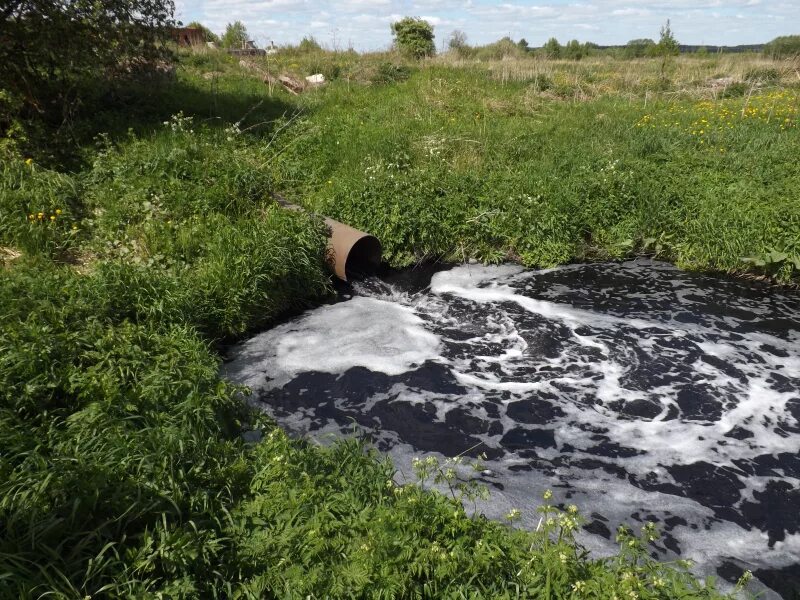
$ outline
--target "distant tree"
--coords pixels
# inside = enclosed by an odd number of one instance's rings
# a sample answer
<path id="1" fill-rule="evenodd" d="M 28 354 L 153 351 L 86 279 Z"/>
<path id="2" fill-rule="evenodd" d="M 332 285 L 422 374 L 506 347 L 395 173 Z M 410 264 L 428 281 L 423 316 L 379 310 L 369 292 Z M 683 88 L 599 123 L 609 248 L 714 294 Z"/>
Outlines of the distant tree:
<path id="1" fill-rule="evenodd" d="M 395 39 L 396 47 L 405 54 L 414 58 L 421 58 L 435 55 L 434 33 L 433 26 L 422 18 L 406 17 L 401 20 L 391 24 L 391 29 Z"/>
<path id="2" fill-rule="evenodd" d="M 547 58 L 555 59 L 560 58 L 562 49 L 561 45 L 555 37 L 549 39 L 543 47 L 543 52 Z"/>
<path id="3" fill-rule="evenodd" d="M 587 51 L 584 45 L 583 45 L 577 40 L 571 40 L 565 45 L 563 55 L 565 56 L 563 57 L 574 60 L 579 60 L 585 56 L 586 56 Z"/>
<path id="4" fill-rule="evenodd" d="M 521 50 L 517 43 L 513 41 L 510 37 L 506 36 L 491 45 L 498 58 L 502 58 L 506 56 L 520 56 Z"/>
<path id="5" fill-rule="evenodd" d="M 800 56 L 800 35 L 779 36 L 767 44 L 764 49 L 764 54 L 774 59 L 788 58 Z"/>
<path id="6" fill-rule="evenodd" d="M 517 42 L 517 46 L 522 50 L 525 52 L 528 52 L 530 47 L 528 42 L 524 37 Z"/>
<path id="7" fill-rule="evenodd" d="M 460 53 L 461 52 L 468 47 L 467 39 L 467 35 L 462 31 L 457 29 L 452 32 L 449 39 L 448 44 L 449 49 Z"/>
<path id="8" fill-rule="evenodd" d="M 628 42 L 625 47 L 624 54 L 626 58 L 640 58 L 648 55 L 651 48 L 655 47 L 656 45 L 655 41 L 646 37 L 645 39 L 635 39 Z"/>
<path id="9" fill-rule="evenodd" d="M 701 46 L 695 51 L 696 55 L 703 57 L 708 56 L 709 52 L 707 47 L 705 46 Z"/>
<path id="10" fill-rule="evenodd" d="M 654 47 L 650 49 L 652 55 L 664 57 L 669 56 L 676 56 L 680 54 L 679 44 L 672 32 L 669 18 L 665 25 L 661 27 L 659 41 Z"/>
<path id="11" fill-rule="evenodd" d="M 321 46 L 313 36 L 305 36 L 301 41 L 297 49 L 302 53 L 310 53 L 317 52 L 322 50 Z"/>
<path id="12" fill-rule="evenodd" d="M 223 48 L 242 48 L 249 39 L 249 35 L 245 26 L 241 21 L 236 21 L 233 23 L 229 23 L 226 27 L 226 29 L 220 40 Z"/>
<path id="13" fill-rule="evenodd" d="M 190 23 L 185 27 L 200 29 L 203 33 L 205 42 L 213 42 L 219 45 L 220 41 L 219 36 L 214 33 L 198 21 L 194 21 Z"/>

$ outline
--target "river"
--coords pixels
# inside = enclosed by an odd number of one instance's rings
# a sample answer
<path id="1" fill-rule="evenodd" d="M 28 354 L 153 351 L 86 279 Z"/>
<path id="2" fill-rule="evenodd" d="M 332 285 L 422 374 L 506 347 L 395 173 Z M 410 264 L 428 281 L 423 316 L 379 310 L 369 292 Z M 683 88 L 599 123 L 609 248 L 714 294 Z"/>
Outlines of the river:
<path id="1" fill-rule="evenodd" d="M 395 460 L 401 480 L 415 456 L 487 455 L 483 480 L 492 490 L 492 500 L 480 507 L 490 517 L 500 518 L 513 507 L 522 510 L 522 526 L 535 527 L 535 509 L 544 490 L 552 489 L 555 503 L 577 504 L 588 518 L 580 541 L 598 556 L 613 551 L 616 526 L 656 520 L 664 535 L 655 548 L 661 557 L 693 559 L 700 575 L 716 574 L 731 582 L 745 569 L 752 569 L 768 597 L 796 598 L 800 578 L 800 296 L 759 283 L 684 272 L 666 263 L 639 260 L 531 270 L 512 265 L 484 266 L 475 264 L 411 270 L 361 282 L 342 292 L 336 302 L 315 309 L 252 338 L 235 348 L 225 368 L 227 376 L 254 389 L 253 400 L 289 431 L 326 442 L 339 435 L 366 434 Z"/>

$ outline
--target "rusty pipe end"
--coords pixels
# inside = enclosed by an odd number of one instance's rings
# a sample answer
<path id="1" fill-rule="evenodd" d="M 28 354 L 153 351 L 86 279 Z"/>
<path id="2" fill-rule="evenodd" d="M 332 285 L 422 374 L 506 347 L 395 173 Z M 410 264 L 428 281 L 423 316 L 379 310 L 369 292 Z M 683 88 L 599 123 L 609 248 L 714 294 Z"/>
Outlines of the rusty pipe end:
<path id="1" fill-rule="evenodd" d="M 330 230 L 329 243 L 331 265 L 337 277 L 345 281 L 364 277 L 375 273 L 380 265 L 382 254 L 382 248 L 380 242 L 376 237 L 329 218 L 325 221 Z"/>

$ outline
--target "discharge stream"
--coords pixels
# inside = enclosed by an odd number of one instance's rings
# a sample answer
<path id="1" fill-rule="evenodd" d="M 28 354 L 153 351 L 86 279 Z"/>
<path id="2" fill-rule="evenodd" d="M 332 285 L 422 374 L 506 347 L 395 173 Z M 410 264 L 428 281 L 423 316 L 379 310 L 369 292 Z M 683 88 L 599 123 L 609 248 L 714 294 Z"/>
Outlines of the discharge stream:
<path id="1" fill-rule="evenodd" d="M 551 489 L 557 502 L 578 505 L 588 517 L 580 542 L 599 555 L 613 551 L 616 526 L 656 520 L 664 534 L 657 547 L 662 558 L 692 558 L 700 574 L 716 574 L 732 582 L 746 569 L 752 569 L 768 597 L 793 598 L 800 581 L 800 297 L 759 284 L 682 272 L 662 262 L 634 261 L 531 271 L 515 266 L 466 265 L 429 272 L 419 271 L 358 283 L 336 303 L 312 310 L 238 346 L 226 366 L 227 377 L 252 387 L 254 401 L 292 432 L 326 441 L 341 435 L 366 434 L 394 459 L 403 478 L 414 456 L 486 453 L 484 480 L 492 492 L 492 501 L 480 507 L 488 516 L 500 518 L 513 507 L 522 510 L 524 526 L 534 527 L 538 518 L 534 511 L 544 490 Z"/>

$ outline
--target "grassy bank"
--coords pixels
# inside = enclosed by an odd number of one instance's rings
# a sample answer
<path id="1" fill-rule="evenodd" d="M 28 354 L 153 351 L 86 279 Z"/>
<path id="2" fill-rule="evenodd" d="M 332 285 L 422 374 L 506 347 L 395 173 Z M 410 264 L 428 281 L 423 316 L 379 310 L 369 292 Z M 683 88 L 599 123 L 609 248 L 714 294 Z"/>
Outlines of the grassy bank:
<path id="1" fill-rule="evenodd" d="M 646 247 L 702 268 L 728 268 L 739 248 L 797 248 L 797 220 L 789 201 L 798 172 L 789 157 L 797 142 L 797 131 L 754 116 L 719 152 L 685 141 L 686 130 L 661 124 L 671 105 L 619 101 L 611 97 L 579 105 L 531 91 L 526 83 L 504 85 L 482 70 L 432 66 L 412 72 L 364 62 L 370 87 L 344 78 L 296 100 L 266 87 L 224 55 L 187 55 L 174 81 L 116 90 L 111 102 L 101 93 L 72 129 L 79 151 L 30 146 L 30 140 L 5 140 L 0 179 L 0 597 L 281 598 L 371 597 L 420 598 L 718 598 L 712 581 L 700 585 L 679 565 L 661 565 L 648 558 L 648 544 L 658 537 L 652 529 L 619 533 L 620 553 L 611 559 L 593 560 L 572 539 L 581 519 L 572 507 L 542 506 L 543 526 L 531 533 L 468 514 L 458 499 L 478 491 L 460 487 L 450 466 L 420 461 L 418 474 L 452 489 L 453 497 L 393 483 L 393 467 L 355 442 L 322 449 L 291 439 L 246 406 L 242 391 L 219 379 L 219 347 L 294 310 L 315 304 L 329 292 L 324 229 L 315 217 L 278 210 L 268 196 L 274 190 L 294 192 L 310 205 L 380 235 L 394 265 L 408 264 L 426 255 L 476 256 L 495 261 L 511 255 L 529 264 L 549 264 L 583 257 L 620 256 Z M 749 175 L 720 168 L 732 155 Z M 721 205 L 712 193 L 724 189 L 735 209 Z M 758 161 L 744 139 L 771 158 Z M 691 212 L 708 216 L 692 231 Z M 673 118 L 691 128 L 693 113 Z M 791 276 L 783 260 L 776 274 Z M 518 102 L 531 93 L 530 108 Z"/>
<path id="2" fill-rule="evenodd" d="M 782 66 L 752 66 L 743 75 L 753 81 L 728 79 L 726 89 L 694 75 L 694 88 L 680 88 L 698 66 L 691 63 L 673 64 L 674 79 L 662 80 L 661 91 L 651 80 L 658 60 L 642 66 L 639 80 L 623 85 L 632 66 L 626 63 L 545 64 L 529 61 L 526 71 L 517 64 L 441 66 L 435 63 L 415 73 L 406 81 L 390 85 L 352 86 L 341 81 L 304 99 L 311 115 L 282 134 L 277 184 L 321 212 L 370 231 L 382 239 L 391 263 L 405 266 L 426 257 L 477 258 L 487 261 L 517 260 L 528 266 L 549 266 L 575 260 L 615 259 L 640 253 L 654 254 L 686 268 L 736 273 L 755 272 L 788 282 L 800 274 L 800 167 L 794 157 L 800 153 L 800 87 L 781 79 Z M 500 68 L 519 73 L 514 77 L 496 77 Z"/>

